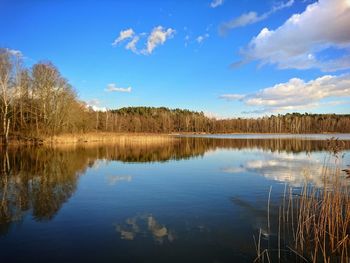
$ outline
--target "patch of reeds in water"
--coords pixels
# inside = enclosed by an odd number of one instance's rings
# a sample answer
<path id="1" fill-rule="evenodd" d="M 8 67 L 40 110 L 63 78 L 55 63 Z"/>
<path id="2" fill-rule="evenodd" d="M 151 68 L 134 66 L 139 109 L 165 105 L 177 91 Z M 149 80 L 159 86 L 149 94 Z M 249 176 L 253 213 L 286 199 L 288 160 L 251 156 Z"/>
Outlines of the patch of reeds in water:
<path id="1" fill-rule="evenodd" d="M 120 133 L 100 132 L 95 133 L 73 134 L 64 134 L 56 136 L 49 137 L 44 139 L 44 144 L 78 144 L 85 143 L 102 142 L 124 144 L 128 144 L 132 143 L 137 144 L 154 144 L 167 142 L 174 141 L 176 138 L 172 136 L 164 134 L 142 134 L 132 133 L 124 134 Z"/>
<path id="2" fill-rule="evenodd" d="M 270 243 L 266 249 L 262 245 L 262 235 L 260 230 L 258 238 L 254 238 L 256 244 L 257 256 L 254 262 L 350 262 L 350 206 L 349 169 L 345 169 L 341 170 L 342 164 L 342 142 L 333 138 L 328 141 L 330 154 L 325 158 L 325 162 L 323 166 L 322 173 L 324 180 L 322 187 L 317 187 L 306 182 L 302 188 L 294 189 L 286 185 L 283 197 L 278 208 L 276 207 L 278 218 L 274 218 L 276 234 L 275 241 Z M 270 232 L 270 197 L 268 203 L 268 228 Z"/>

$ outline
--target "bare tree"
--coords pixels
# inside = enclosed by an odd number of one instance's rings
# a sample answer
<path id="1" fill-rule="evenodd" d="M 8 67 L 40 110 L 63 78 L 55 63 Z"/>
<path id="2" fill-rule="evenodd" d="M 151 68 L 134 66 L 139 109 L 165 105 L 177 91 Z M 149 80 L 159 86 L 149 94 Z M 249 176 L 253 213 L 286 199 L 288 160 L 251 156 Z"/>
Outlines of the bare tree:
<path id="1" fill-rule="evenodd" d="M 11 77 L 13 66 L 11 62 L 11 56 L 10 52 L 6 49 L 0 49 L 0 94 L 1 104 L 2 122 L 2 126 L 4 141 L 6 145 L 8 142 L 8 138 L 10 126 L 10 103 L 12 98 L 11 94 Z"/>

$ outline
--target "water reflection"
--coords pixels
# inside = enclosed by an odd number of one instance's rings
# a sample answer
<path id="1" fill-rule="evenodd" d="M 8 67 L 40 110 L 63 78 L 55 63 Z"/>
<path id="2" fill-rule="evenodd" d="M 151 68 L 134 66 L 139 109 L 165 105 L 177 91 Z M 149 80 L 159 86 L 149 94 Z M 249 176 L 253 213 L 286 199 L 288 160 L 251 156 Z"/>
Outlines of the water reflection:
<path id="1" fill-rule="evenodd" d="M 11 222 L 20 220 L 24 216 L 24 212 L 30 210 L 35 220 L 50 220 L 59 210 L 64 202 L 66 202 L 75 191 L 78 177 L 82 174 L 89 165 L 89 159 L 81 159 L 79 155 L 73 152 L 69 155 L 52 149 L 36 148 L 38 149 L 24 148 L 19 149 L 13 149 L 0 153 L 4 160 L 1 169 L 2 173 L 0 179 L 0 196 L 1 200 L 0 207 L 0 211 L 1 233 L 6 232 Z"/>
<path id="2" fill-rule="evenodd" d="M 198 152 L 205 152 L 214 151 L 217 149 L 224 149 L 241 150 L 245 149 L 256 150 L 262 150 L 265 152 L 274 152 L 281 153 L 279 152 L 294 153 L 307 153 L 320 151 L 324 151 L 328 149 L 328 144 L 326 140 L 309 140 L 294 138 L 280 138 L 270 139 L 272 138 L 264 139 L 259 138 L 253 139 L 233 139 L 209 138 L 203 137 L 193 138 L 183 138 L 180 142 L 181 147 L 180 148 L 184 147 L 187 149 L 192 149 Z M 344 140 L 344 149 L 350 149 L 350 140 Z"/>
<path id="3" fill-rule="evenodd" d="M 259 205 L 264 205 L 260 207 L 256 204 L 253 205 L 252 203 L 244 200 L 243 199 L 236 196 L 237 197 L 232 197 L 231 202 L 236 206 L 240 207 L 242 210 L 240 213 L 242 217 L 246 218 L 246 219 L 251 221 L 252 228 L 256 231 L 262 230 L 261 231 L 261 233 L 264 238 L 268 238 L 271 234 L 275 234 L 270 231 L 269 232 L 268 226 L 266 208 L 266 201 L 265 203 Z M 275 218 L 273 215 L 275 214 L 273 210 L 271 213 L 271 218 Z"/>
<path id="4" fill-rule="evenodd" d="M 117 183 L 124 182 L 131 182 L 132 180 L 132 176 L 126 175 L 116 175 L 114 176 L 108 176 L 108 179 L 109 185 L 116 185 Z"/>
<path id="5" fill-rule="evenodd" d="M 170 230 L 164 225 L 160 224 L 153 215 L 149 214 L 143 214 L 145 215 L 140 215 L 126 219 L 125 222 L 116 226 L 116 230 L 120 235 L 121 239 L 128 240 L 134 240 L 138 236 L 142 236 L 146 237 L 150 235 L 157 243 L 162 244 L 166 241 L 173 242 L 175 238 L 174 232 Z"/>
<path id="6" fill-rule="evenodd" d="M 88 168 L 93 168 L 97 169 L 101 162 L 119 161 L 129 163 L 162 162 L 173 160 L 189 159 L 195 157 L 202 157 L 207 153 L 214 152 L 219 149 L 227 149 L 239 151 L 244 149 L 263 152 L 264 159 L 253 158 L 235 166 L 224 167 L 223 172 L 234 173 L 253 172 L 271 179 L 300 185 L 306 178 L 316 184 L 320 184 L 322 180 L 318 171 L 321 167 L 322 160 L 317 157 L 305 157 L 305 153 L 325 150 L 327 146 L 327 141 L 311 141 L 295 139 L 237 139 L 233 140 L 204 138 L 182 138 L 161 143 L 136 145 L 129 144 L 103 145 L 86 144 L 71 146 L 63 146 L 54 148 L 40 147 L 25 147 L 6 149 L 0 149 L 0 169 L 1 173 L 0 182 L 0 234 L 6 233 L 11 224 L 17 221 L 21 221 L 24 215 L 29 212 L 36 221 L 49 220 L 55 216 L 62 206 L 76 192 L 79 177 L 85 173 Z M 154 218 L 148 216 L 148 229 L 159 239 L 166 237 L 170 242 L 172 238 L 167 229 L 159 226 Z M 133 178 L 127 174 L 107 176 L 109 185 L 114 185 L 123 182 L 130 182 Z M 125 232 L 121 235 L 128 239 L 135 235 L 135 224 L 129 224 L 129 228 L 134 230 L 127 232 L 121 225 L 119 230 Z M 350 141 L 345 141 L 345 149 L 350 149 Z M 302 153 L 301 155 L 290 154 L 290 153 Z"/>
<path id="7" fill-rule="evenodd" d="M 325 161 L 325 154 L 304 154 L 282 153 L 264 153 L 264 155 L 260 155 L 258 160 L 254 157 L 250 160 L 244 162 L 236 166 L 225 167 L 221 170 L 226 173 L 239 174 L 249 172 L 264 176 L 268 179 L 281 182 L 288 183 L 289 185 L 298 187 L 302 186 L 306 183 L 309 183 L 319 187 L 322 187 L 327 179 L 324 169 Z M 328 166 L 331 165 L 327 163 Z"/>
<path id="8" fill-rule="evenodd" d="M 15 254 L 16 260 L 23 255 L 22 262 L 35 261 L 38 252 L 48 262 L 63 262 L 72 261 L 72 254 L 75 262 L 98 262 L 103 258 L 103 262 L 169 262 L 169 255 L 173 256 L 172 262 L 188 261 L 195 262 L 251 262 L 256 257 L 252 235 L 261 230 L 264 237 L 275 238 L 276 229 L 268 229 L 266 213 L 268 189 L 273 184 L 273 195 L 283 193 L 284 185 L 277 182 L 289 182 L 295 185 L 302 185 L 305 179 L 316 184 L 322 183 L 321 170 L 327 147 L 327 141 L 311 141 L 295 139 L 238 139 L 183 138 L 160 143 L 138 144 L 86 144 L 51 148 L 41 147 L 33 148 L 27 147 L 0 149 L 0 251 L 3 259 L 9 263 Z M 279 213 L 271 198 L 271 226 L 276 225 L 274 213 Z M 345 149 L 350 149 L 350 142 L 346 140 Z M 57 249 L 63 252 L 57 256 Z"/>

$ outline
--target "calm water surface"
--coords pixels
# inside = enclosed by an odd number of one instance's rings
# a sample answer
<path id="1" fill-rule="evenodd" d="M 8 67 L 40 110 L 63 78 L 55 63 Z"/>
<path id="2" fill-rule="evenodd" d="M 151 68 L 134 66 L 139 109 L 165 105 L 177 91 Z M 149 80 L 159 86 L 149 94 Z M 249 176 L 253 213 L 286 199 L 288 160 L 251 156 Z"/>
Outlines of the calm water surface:
<path id="1" fill-rule="evenodd" d="M 141 144 L 87 145 L 50 148 L 35 148 L 25 147 L 0 151 L 1 160 L 0 195 L 0 262 L 236 262 L 252 262 L 256 256 L 253 237 L 261 229 L 264 234 L 274 236 L 273 232 L 267 234 L 267 202 L 269 190 L 272 185 L 272 203 L 278 203 L 287 183 L 298 188 L 306 181 L 322 186 L 321 170 L 326 156 L 327 142 L 322 138 L 277 137 L 240 136 L 184 137 L 168 143 Z M 349 136 L 342 135 L 345 150 L 340 165 L 350 164 L 349 150 L 350 146 Z M 272 217 L 277 212 L 272 210 Z"/>

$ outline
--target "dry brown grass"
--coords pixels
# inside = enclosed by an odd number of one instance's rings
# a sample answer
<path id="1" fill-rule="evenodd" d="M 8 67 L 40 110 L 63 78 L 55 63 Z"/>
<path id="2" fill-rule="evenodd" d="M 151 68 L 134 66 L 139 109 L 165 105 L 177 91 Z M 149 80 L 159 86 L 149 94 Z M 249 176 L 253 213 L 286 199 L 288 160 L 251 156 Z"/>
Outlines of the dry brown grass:
<path id="1" fill-rule="evenodd" d="M 129 133 L 131 134 L 111 133 L 98 132 L 96 133 L 72 134 L 64 134 L 56 136 L 45 138 L 42 142 L 47 145 L 53 144 L 73 144 L 92 143 L 96 142 L 111 143 L 130 144 L 128 143 L 138 144 L 142 144 L 163 143 L 172 141 L 177 139 L 172 136 L 165 134 L 137 134 Z"/>
<path id="2" fill-rule="evenodd" d="M 295 203 L 297 207 L 295 218 L 296 228 L 293 232 L 294 243 L 293 246 L 296 251 L 308 258 L 313 262 L 329 262 L 333 261 L 348 262 L 350 240 L 349 238 L 350 204 L 348 186 L 344 185 L 339 178 L 339 170 L 336 170 L 331 182 L 326 185 L 324 189 L 316 189 L 315 187 L 305 186 L 301 192 L 301 196 L 296 199 Z M 289 214 L 291 214 L 295 211 L 290 211 Z M 291 221 L 291 218 L 286 219 Z"/>
<path id="3" fill-rule="evenodd" d="M 292 257 L 281 257 L 281 254 L 294 254 L 293 261 L 304 262 L 350 262 L 350 195 L 349 180 L 346 176 L 349 169 L 341 170 L 342 163 L 342 142 L 332 138 L 329 142 L 329 149 L 330 153 L 327 157 L 323 166 L 322 173 L 324 180 L 322 187 L 317 187 L 306 183 L 301 189 L 293 189 L 289 186 L 289 193 L 285 190 L 283 198 L 279 210 L 276 229 L 278 229 L 277 233 L 278 241 L 275 249 L 262 249 L 260 246 L 260 234 L 258 238 L 257 255 L 256 261 L 270 261 L 269 253 L 274 254 L 277 261 L 290 261 Z"/>

